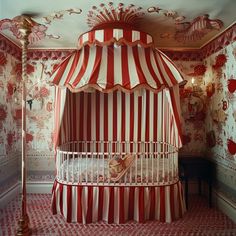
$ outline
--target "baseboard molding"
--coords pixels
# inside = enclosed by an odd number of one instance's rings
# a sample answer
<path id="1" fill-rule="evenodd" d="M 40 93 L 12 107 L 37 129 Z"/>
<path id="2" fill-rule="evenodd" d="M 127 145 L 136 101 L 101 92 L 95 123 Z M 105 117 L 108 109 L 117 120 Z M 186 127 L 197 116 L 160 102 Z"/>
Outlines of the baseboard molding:
<path id="1" fill-rule="evenodd" d="M 53 182 L 27 182 L 27 193 L 32 193 L 43 194 L 47 194 L 51 193 L 53 185 Z"/>
<path id="2" fill-rule="evenodd" d="M 213 196 L 213 202 L 215 206 L 216 207 L 225 214 L 232 220 L 236 223 L 236 203 L 227 198 L 223 193 L 219 192 L 216 190 L 214 190 L 213 193 L 212 198 Z"/>
<path id="3" fill-rule="evenodd" d="M 16 183 L 16 184 L 12 186 L 12 187 L 2 194 L 0 196 L 0 209 L 6 208 L 4 207 L 19 194 L 19 183 Z"/>

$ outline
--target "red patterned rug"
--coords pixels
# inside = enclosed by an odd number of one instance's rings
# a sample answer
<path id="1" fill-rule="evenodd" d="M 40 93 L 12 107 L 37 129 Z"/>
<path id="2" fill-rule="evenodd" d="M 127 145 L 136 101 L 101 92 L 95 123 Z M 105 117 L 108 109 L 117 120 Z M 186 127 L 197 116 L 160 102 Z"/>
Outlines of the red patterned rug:
<path id="1" fill-rule="evenodd" d="M 135 236 L 155 236 L 160 235 L 164 236 L 175 235 L 177 236 L 182 235 L 186 236 L 201 235 L 219 235 L 230 236 L 236 235 L 236 225 L 226 216 L 215 208 L 208 208 L 207 200 L 205 198 L 197 196 L 192 196 L 189 200 L 189 209 L 183 218 L 170 224 L 171 223 L 161 223 L 156 221 L 148 222 L 143 224 L 132 222 L 120 225 L 110 224 L 110 225 L 103 222 L 85 225 L 75 223 L 67 224 L 60 215 L 52 216 L 50 209 L 51 194 L 30 194 L 28 197 L 28 213 L 30 220 L 30 226 L 32 230 L 32 235 L 59 236 L 76 236 L 74 235 L 105 236 L 109 235 L 116 236 Z M 0 211 L 0 236 L 11 236 L 15 235 L 17 224 L 17 220 L 20 214 L 19 209 L 19 197 L 7 205 L 6 209 Z"/>

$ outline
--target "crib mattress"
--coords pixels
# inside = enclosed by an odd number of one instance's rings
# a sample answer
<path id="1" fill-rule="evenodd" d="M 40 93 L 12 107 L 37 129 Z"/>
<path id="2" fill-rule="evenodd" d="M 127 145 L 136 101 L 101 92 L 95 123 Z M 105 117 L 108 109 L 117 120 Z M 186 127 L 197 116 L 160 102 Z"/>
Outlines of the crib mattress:
<path id="1" fill-rule="evenodd" d="M 94 183 L 99 182 L 110 182 L 110 176 L 108 164 L 109 159 L 89 158 L 83 158 L 77 159 L 69 159 L 64 161 L 60 167 L 60 173 L 63 173 L 63 176 L 57 176 L 61 179 L 68 182 L 73 182 L 77 183 L 84 182 L 90 182 Z M 143 159 L 139 158 L 141 159 L 136 159 L 132 165 L 125 174 L 119 181 L 123 182 L 134 183 L 159 182 L 163 181 L 168 182 L 174 179 L 172 167 L 170 163 L 169 164 L 168 169 L 172 171 L 167 171 L 167 168 L 165 168 L 168 164 L 161 161 L 157 162 L 157 161 L 154 162 L 150 159 Z"/>

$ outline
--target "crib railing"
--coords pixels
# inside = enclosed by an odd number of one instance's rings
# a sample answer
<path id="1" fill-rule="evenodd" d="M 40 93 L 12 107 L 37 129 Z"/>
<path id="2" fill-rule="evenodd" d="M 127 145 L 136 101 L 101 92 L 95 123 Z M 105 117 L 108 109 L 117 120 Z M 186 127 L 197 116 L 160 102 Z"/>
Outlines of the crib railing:
<path id="1" fill-rule="evenodd" d="M 57 171 L 57 180 L 68 184 L 93 185 L 120 185 L 124 186 L 149 185 L 155 185 L 155 186 L 172 184 L 178 181 L 178 149 L 173 145 L 163 142 L 126 142 L 104 141 L 90 141 L 82 142 L 72 142 L 64 144 L 57 149 L 56 165 Z M 125 155 L 130 154 L 134 156 L 134 161 L 122 178 L 121 178 L 116 182 L 112 181 L 110 177 L 109 161 L 116 155 Z"/>

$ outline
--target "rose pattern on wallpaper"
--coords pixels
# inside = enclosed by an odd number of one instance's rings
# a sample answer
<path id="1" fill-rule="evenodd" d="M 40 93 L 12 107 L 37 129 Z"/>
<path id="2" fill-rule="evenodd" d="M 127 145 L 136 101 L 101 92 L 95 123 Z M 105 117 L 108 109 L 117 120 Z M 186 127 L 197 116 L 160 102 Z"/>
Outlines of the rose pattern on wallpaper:
<path id="1" fill-rule="evenodd" d="M 183 155 L 205 155 L 207 151 L 212 158 L 218 158 L 223 164 L 231 166 L 235 169 L 236 155 L 236 91 L 236 81 L 235 77 L 236 71 L 236 49 L 235 51 L 236 43 L 234 43 L 229 45 L 225 48 L 203 60 L 203 62 L 196 62 L 176 61 L 177 65 L 183 73 L 187 82 L 183 88 L 180 88 L 181 105 L 183 120 L 182 128 L 183 134 L 183 141 L 184 145 L 180 152 Z"/>
<path id="2" fill-rule="evenodd" d="M 52 71 L 56 61 L 33 60 L 28 62 L 36 68 L 36 70 L 32 72 L 28 78 L 27 89 L 27 126 L 28 140 L 27 145 L 30 152 L 42 151 L 47 152 L 53 152 L 53 126 L 54 118 L 53 114 L 54 106 L 54 87 L 49 85 L 47 82 L 47 78 L 50 76 L 50 72 Z"/>
<path id="3" fill-rule="evenodd" d="M 210 82 L 216 85 L 215 91 L 211 98 L 208 100 L 209 106 L 208 104 L 209 109 L 207 110 L 206 125 L 208 132 L 211 128 L 215 132 L 216 140 L 216 146 L 208 150 L 209 155 L 213 158 L 217 157 L 223 164 L 228 165 L 235 169 L 236 159 L 236 121 L 235 117 L 236 107 L 235 79 L 236 69 L 236 58 L 235 53 L 236 43 L 232 43 L 225 48 L 207 58 L 205 61 L 208 69 L 206 73 L 205 80 L 208 84 Z"/>
<path id="4" fill-rule="evenodd" d="M 15 81 L 16 75 L 13 68 L 18 62 L 18 61 L 2 51 L 0 51 L 0 108 L 0 157 L 6 157 L 10 152 L 14 152 L 15 150 L 19 149 L 19 143 L 18 138 L 20 137 L 19 130 L 15 122 L 13 114 L 14 113 L 15 105 L 13 97 L 14 91 L 14 84 L 10 81 Z"/>
<path id="5" fill-rule="evenodd" d="M 30 61 L 27 65 L 27 70 L 28 78 L 26 82 L 27 96 L 27 109 L 26 113 L 27 119 L 26 124 L 27 128 L 26 143 L 28 152 L 40 151 L 40 150 L 49 152 L 53 150 L 53 119 L 54 97 L 54 88 L 48 85 L 45 78 L 48 77 L 48 71 L 52 71 L 54 65 L 54 61 L 50 62 L 40 61 Z M 3 52 L 0 52 L 0 70 L 1 74 L 0 93 L 0 139 L 1 155 L 5 155 L 14 149 L 20 150 L 21 130 L 21 71 L 22 67 L 20 63 L 12 57 L 8 60 L 8 55 Z"/>
<path id="6" fill-rule="evenodd" d="M 186 61 L 176 61 L 176 64 L 183 74 L 184 78 L 187 82 L 184 87 L 180 87 L 180 99 L 182 115 L 183 120 L 182 120 L 183 146 L 180 150 L 180 155 L 194 155 L 201 156 L 205 151 L 206 146 L 205 137 L 205 126 L 206 108 L 207 104 L 206 101 L 205 86 L 203 78 L 207 68 L 201 61 L 188 62 Z"/>

